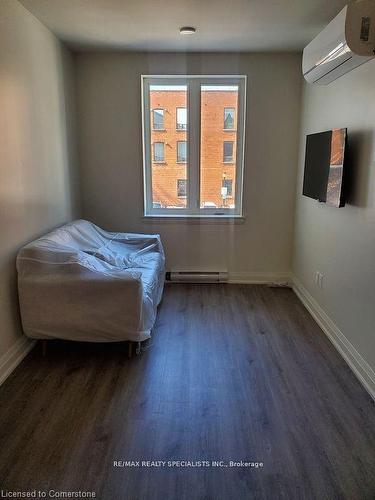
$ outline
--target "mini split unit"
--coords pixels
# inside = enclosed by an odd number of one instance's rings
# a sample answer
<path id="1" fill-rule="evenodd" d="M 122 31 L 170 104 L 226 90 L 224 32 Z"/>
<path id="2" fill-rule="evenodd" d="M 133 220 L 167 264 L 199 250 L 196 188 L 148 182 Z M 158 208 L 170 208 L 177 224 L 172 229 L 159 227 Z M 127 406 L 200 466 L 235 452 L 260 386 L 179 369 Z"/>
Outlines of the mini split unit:
<path id="1" fill-rule="evenodd" d="M 375 0 L 357 0 L 352 2 L 341 11 L 320 34 L 307 45 L 303 52 L 303 60 L 302 67 L 304 76 L 308 83 L 327 84 L 331 82 L 360 65 L 374 58 L 375 54 Z"/>

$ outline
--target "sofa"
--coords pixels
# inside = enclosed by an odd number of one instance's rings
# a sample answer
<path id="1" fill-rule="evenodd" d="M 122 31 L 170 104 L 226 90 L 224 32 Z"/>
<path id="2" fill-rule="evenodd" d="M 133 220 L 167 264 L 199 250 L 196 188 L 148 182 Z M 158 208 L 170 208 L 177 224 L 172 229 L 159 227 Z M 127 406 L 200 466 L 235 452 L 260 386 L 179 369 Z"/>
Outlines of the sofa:
<path id="1" fill-rule="evenodd" d="M 24 333 L 32 339 L 48 339 L 55 338 L 79 341 L 101 342 L 128 341 L 140 342 L 150 337 L 156 319 L 157 307 L 162 297 L 165 275 L 165 259 L 160 236 L 140 234 L 108 232 L 86 220 L 75 220 L 28 244 L 19 251 L 17 261 L 19 299 L 21 316 Z"/>

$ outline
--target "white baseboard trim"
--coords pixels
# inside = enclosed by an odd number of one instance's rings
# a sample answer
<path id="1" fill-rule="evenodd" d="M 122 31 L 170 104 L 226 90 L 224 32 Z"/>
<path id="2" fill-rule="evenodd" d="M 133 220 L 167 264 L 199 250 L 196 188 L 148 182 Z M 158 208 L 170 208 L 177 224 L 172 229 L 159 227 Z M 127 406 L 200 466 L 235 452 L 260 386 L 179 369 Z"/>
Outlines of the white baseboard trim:
<path id="1" fill-rule="evenodd" d="M 265 284 L 286 285 L 290 285 L 290 274 L 287 272 L 276 272 L 272 273 L 258 272 L 228 272 L 228 283 L 237 284 Z"/>
<path id="2" fill-rule="evenodd" d="M 21 336 L 14 344 L 0 359 L 0 386 L 6 379 L 14 370 L 35 345 L 35 341 L 30 340 L 25 336 Z"/>
<path id="3" fill-rule="evenodd" d="M 347 363 L 355 375 L 373 399 L 375 400 L 375 372 L 345 336 L 337 326 L 297 278 L 294 275 L 292 278 L 293 290 L 329 339 Z"/>

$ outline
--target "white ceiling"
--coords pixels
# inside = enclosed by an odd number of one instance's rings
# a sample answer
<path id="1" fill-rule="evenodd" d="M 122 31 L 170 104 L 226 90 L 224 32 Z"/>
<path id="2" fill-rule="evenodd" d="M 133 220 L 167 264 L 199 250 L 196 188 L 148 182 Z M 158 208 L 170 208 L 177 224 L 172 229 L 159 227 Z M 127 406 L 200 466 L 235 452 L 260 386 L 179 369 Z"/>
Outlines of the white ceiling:
<path id="1" fill-rule="evenodd" d="M 98 48 L 109 49 L 167 51 L 299 51 L 338 13 L 348 1 L 342 0 L 19 0 L 22 4 L 60 38 L 73 48 L 81 50 Z M 180 36 L 178 30 L 183 25 L 191 25 L 197 27 L 197 33 L 192 36 Z"/>

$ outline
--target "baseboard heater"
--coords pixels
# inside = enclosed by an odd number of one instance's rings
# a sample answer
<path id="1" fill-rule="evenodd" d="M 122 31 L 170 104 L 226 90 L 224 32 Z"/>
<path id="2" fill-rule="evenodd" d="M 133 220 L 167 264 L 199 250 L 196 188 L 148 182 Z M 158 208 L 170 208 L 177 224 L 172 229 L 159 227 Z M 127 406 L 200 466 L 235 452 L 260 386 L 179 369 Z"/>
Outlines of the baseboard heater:
<path id="1" fill-rule="evenodd" d="M 204 283 L 213 283 L 228 282 L 228 271 L 172 271 L 166 273 L 166 277 L 167 281 L 175 282 Z"/>

